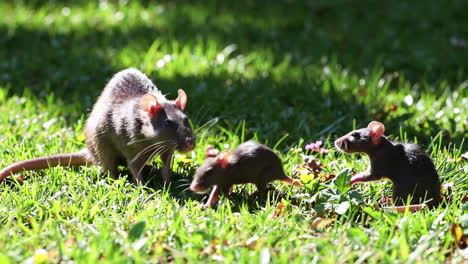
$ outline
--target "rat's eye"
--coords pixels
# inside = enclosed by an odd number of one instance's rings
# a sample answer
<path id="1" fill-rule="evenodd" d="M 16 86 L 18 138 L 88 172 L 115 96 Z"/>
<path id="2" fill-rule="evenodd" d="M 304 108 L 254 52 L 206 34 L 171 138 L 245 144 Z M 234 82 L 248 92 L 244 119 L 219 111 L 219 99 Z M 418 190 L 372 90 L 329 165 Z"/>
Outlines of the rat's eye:
<path id="1" fill-rule="evenodd" d="M 350 135 L 355 138 L 360 138 L 360 134 L 358 132 L 354 132 Z"/>
<path id="2" fill-rule="evenodd" d="M 176 123 L 168 119 L 164 121 L 164 126 L 167 127 L 172 128 L 176 127 Z"/>

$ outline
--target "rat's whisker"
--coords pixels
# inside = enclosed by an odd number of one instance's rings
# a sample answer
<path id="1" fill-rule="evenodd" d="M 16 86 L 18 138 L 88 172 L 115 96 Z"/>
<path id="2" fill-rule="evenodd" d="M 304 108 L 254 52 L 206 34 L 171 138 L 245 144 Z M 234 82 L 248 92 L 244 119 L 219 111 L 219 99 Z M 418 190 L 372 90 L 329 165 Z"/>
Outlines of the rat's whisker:
<path id="1" fill-rule="evenodd" d="M 183 179 L 179 179 L 175 182 L 187 182 L 188 180 L 189 179 L 185 179 L 181 178 Z"/>
<path id="2" fill-rule="evenodd" d="M 186 187 L 188 188 L 183 188 L 185 189 L 181 190 L 181 194 L 182 193 L 186 192 L 190 190 L 190 187 Z"/>
<path id="3" fill-rule="evenodd" d="M 149 152 L 151 152 L 157 147 L 155 146 L 150 146 L 146 148 L 135 155 L 130 162 L 132 163 L 137 161 L 139 159 L 144 155 Z"/>
<path id="4" fill-rule="evenodd" d="M 167 146 L 163 145 L 160 145 L 150 154 L 144 163 L 142 163 L 142 165 L 138 172 L 138 174 L 140 174 L 145 166 L 150 160 L 154 158 L 155 155 L 160 154 L 167 150 L 167 149 L 164 148 Z M 161 151 L 162 150 L 164 151 Z"/>
<path id="5" fill-rule="evenodd" d="M 198 119 L 201 112 L 205 107 L 205 104 L 203 104 L 198 110 L 196 113 L 194 119 L 193 117 L 194 123 L 198 123 L 200 120 Z"/>
<path id="6" fill-rule="evenodd" d="M 158 142 L 147 147 L 141 151 L 136 155 L 135 156 L 132 160 L 132 162 L 139 158 L 143 155 L 154 150 L 152 149 L 162 145 L 164 145 L 169 141 L 165 140 L 167 141 Z"/>
<path id="7" fill-rule="evenodd" d="M 150 152 L 152 152 L 152 154 L 150 154 L 147 160 L 144 164 L 145 164 L 151 159 L 154 157 L 155 153 L 158 154 L 160 149 L 165 147 L 165 144 L 159 144 L 159 142 L 149 146 L 142 151 L 137 154 L 131 161 L 131 162 L 135 162 L 136 160 L 140 158 L 144 155 Z"/>
<path id="8" fill-rule="evenodd" d="M 129 146 L 129 145 L 133 145 L 135 144 L 144 142 L 154 140 L 154 138 L 142 138 L 144 139 L 134 140 L 133 140 L 126 144 Z"/>
<path id="9" fill-rule="evenodd" d="M 177 187 L 187 187 L 184 189 L 188 189 L 190 186 L 190 184 L 186 184 L 184 185 L 180 185 Z"/>
<path id="10" fill-rule="evenodd" d="M 144 155 L 150 152 L 155 151 L 153 150 L 157 148 L 158 147 L 153 145 L 146 147 L 146 148 L 135 155 L 135 157 L 130 161 L 133 162 L 134 162 L 140 158 Z"/>
<path id="11" fill-rule="evenodd" d="M 199 119 L 200 121 L 204 119 L 206 116 L 209 110 L 208 108 L 205 108 L 205 112 L 204 110 L 203 113 L 200 117 Z"/>
<path id="12" fill-rule="evenodd" d="M 204 124 L 196 129 L 194 132 L 194 134 L 196 134 L 202 130 L 202 129 L 206 129 L 206 130 L 210 128 L 216 124 L 219 120 L 219 118 L 217 117 L 214 118 L 208 121 Z"/>

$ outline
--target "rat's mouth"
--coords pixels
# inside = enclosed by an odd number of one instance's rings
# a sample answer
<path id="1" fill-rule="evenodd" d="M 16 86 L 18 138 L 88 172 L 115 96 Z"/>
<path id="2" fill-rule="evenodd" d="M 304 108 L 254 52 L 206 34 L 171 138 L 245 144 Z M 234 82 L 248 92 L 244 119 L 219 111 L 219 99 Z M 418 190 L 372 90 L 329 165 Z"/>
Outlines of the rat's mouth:
<path id="1" fill-rule="evenodd" d="M 191 151 L 195 148 L 195 141 L 193 139 L 189 138 L 188 138 L 185 140 L 187 141 L 182 144 L 179 144 L 178 147 L 178 151 L 182 153 L 185 153 Z"/>
<path id="2" fill-rule="evenodd" d="M 207 193 L 209 189 L 210 188 L 206 188 L 198 184 L 192 183 L 190 187 L 190 191 L 191 190 L 196 193 L 201 194 Z"/>

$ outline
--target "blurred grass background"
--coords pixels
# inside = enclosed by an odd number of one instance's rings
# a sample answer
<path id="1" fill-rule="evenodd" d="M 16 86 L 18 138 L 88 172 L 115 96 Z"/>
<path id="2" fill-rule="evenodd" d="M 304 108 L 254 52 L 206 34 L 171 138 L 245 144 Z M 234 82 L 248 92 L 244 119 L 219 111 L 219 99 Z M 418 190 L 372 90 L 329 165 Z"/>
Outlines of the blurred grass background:
<path id="1" fill-rule="evenodd" d="M 350 130 L 354 118 L 360 127 L 375 119 L 383 121 L 390 133 L 397 134 L 400 125 L 411 135 L 427 140 L 441 131 L 448 141 L 460 142 L 467 134 L 467 35 L 466 1 L 450 1 L 444 6 L 438 1 L 397 1 L 384 3 L 372 1 L 292 1 L 157 1 L 69 1 L 21 1 L 0 4 L 3 15 L 0 25 L 1 46 L 0 80 L 3 87 L 8 87 L 8 96 L 29 92 L 42 101 L 53 94 L 55 102 L 63 104 L 71 111 L 63 111 L 63 116 L 71 122 L 88 113 L 105 83 L 115 72 L 130 66 L 138 68 L 148 74 L 163 91 L 174 95 L 177 88 L 184 88 L 189 96 L 189 114 L 207 113 L 204 118 L 219 116 L 224 122 L 231 123 L 247 120 L 249 132 L 258 132 L 263 139 L 278 140 L 285 132 L 293 135 L 285 142 L 293 142 L 299 137 L 325 136 L 323 131 L 340 133 Z"/>

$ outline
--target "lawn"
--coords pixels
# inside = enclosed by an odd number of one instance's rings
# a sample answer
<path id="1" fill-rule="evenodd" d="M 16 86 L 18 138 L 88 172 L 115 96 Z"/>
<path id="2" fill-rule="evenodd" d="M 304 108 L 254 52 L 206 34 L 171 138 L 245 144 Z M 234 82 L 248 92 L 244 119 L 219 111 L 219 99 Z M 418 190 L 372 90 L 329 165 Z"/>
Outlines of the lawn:
<path id="1" fill-rule="evenodd" d="M 454 224 L 460 225 L 468 236 L 468 159 L 467 155 L 468 121 L 468 2 L 463 0 L 365 1 L 293 1 L 210 1 L 69 1 L 0 1 L 0 168 L 19 160 L 55 153 L 77 151 L 85 146 L 83 131 L 84 123 L 97 97 L 113 74 L 125 68 L 134 67 L 146 73 L 169 98 L 175 98 L 177 89 L 183 88 L 188 96 L 187 113 L 198 136 L 196 150 L 186 154 L 175 154 L 174 179 L 170 185 L 163 185 L 160 175 L 154 175 L 149 186 L 136 186 L 126 179 L 128 171 L 123 168 L 120 180 L 113 180 L 95 167 L 73 169 L 59 168 L 23 173 L 0 184 L 0 263 L 94 262 L 125 263 L 129 262 L 324 263 L 458 263 L 468 260 L 468 251 L 459 249 L 451 230 Z M 395 140 L 410 141 L 423 145 L 435 162 L 442 183 L 454 183 L 445 202 L 436 209 L 402 213 L 384 212 L 381 198 L 391 196 L 391 184 L 387 181 L 349 186 L 347 182 L 352 172 L 364 171 L 369 161 L 362 155 L 344 155 L 333 149 L 333 140 L 353 129 L 366 126 L 373 119 L 386 124 L 386 135 Z M 288 175 L 303 180 L 304 188 L 297 188 L 275 181 L 266 195 L 256 193 L 254 185 L 236 186 L 231 196 L 223 196 L 214 208 L 203 209 L 199 206 L 208 196 L 193 193 L 187 188 L 196 168 L 203 163 L 205 147 L 210 144 L 220 149 L 232 149 L 248 139 L 254 139 L 276 150 Z M 298 175 L 299 168 L 312 155 L 318 172 Z M 322 154 L 305 149 L 306 144 L 320 140 L 329 152 Z"/>

